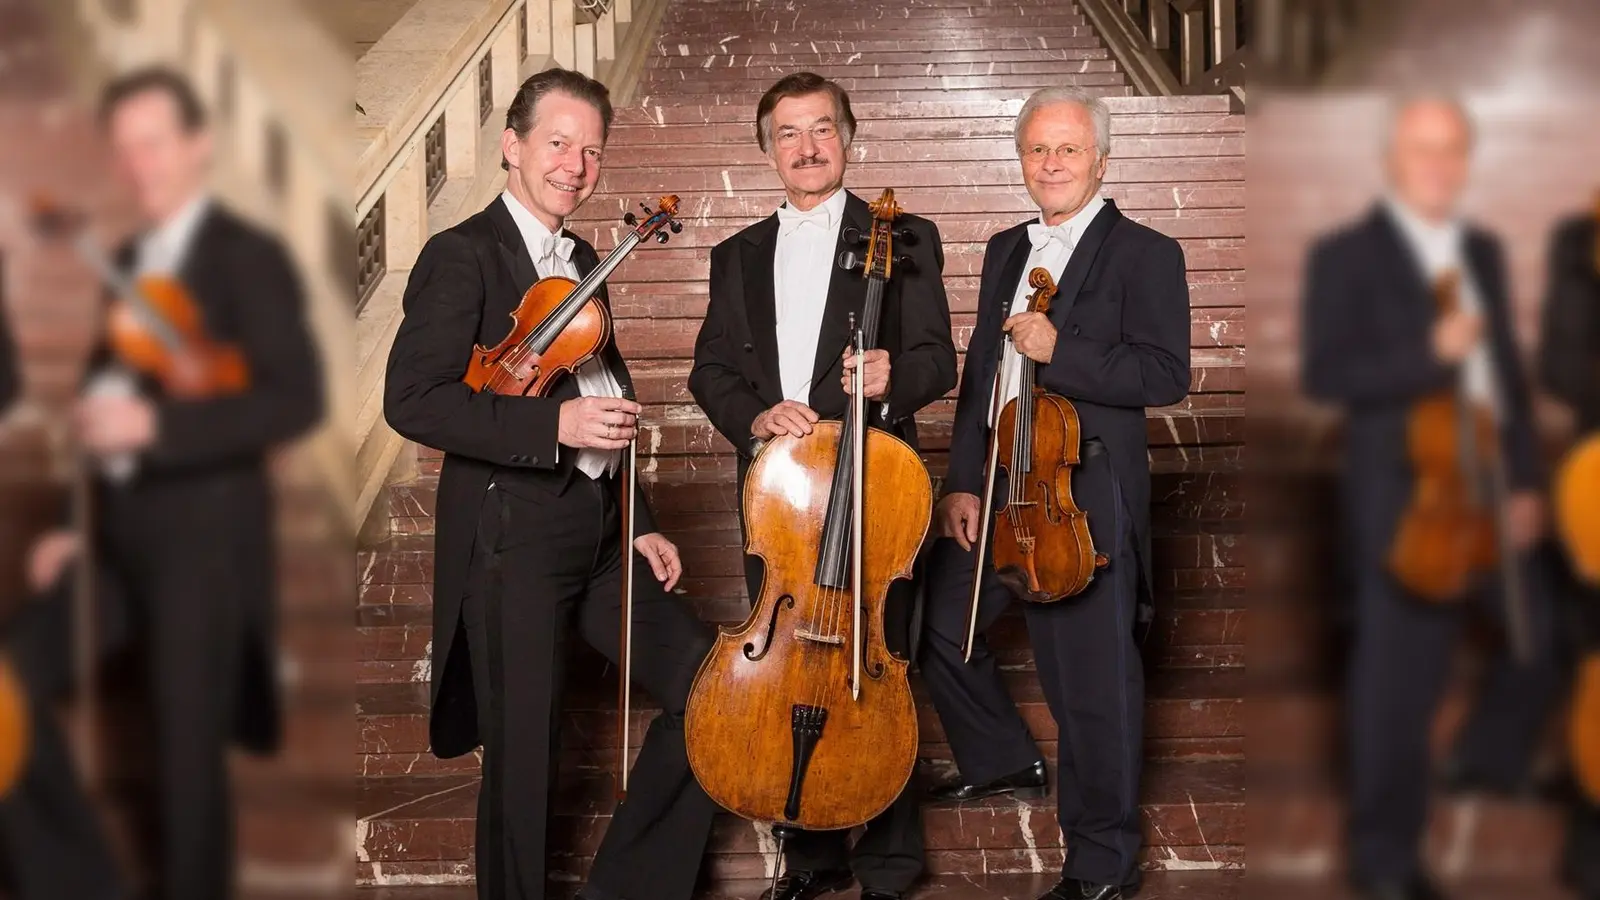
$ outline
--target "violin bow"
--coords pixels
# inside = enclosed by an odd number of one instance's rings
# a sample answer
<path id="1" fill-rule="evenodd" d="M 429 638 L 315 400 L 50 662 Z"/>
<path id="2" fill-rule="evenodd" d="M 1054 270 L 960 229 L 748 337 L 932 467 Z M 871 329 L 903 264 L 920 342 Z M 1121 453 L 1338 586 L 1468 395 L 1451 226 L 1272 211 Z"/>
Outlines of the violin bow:
<path id="1" fill-rule="evenodd" d="M 626 796 L 629 774 L 628 755 L 630 743 L 631 659 L 632 644 L 634 579 L 633 570 L 637 444 L 638 423 L 636 419 L 634 433 L 625 451 L 623 465 L 623 486 L 624 498 L 620 504 L 621 516 L 621 599 L 619 663 L 619 709 L 620 713 L 619 776 L 617 797 L 620 801 Z M 622 386 L 623 399 L 634 400 L 634 392 L 631 386 Z"/>
<path id="2" fill-rule="evenodd" d="M 974 564 L 974 572 L 969 601 L 968 627 L 963 647 L 963 663 L 970 663 L 975 643 L 982 583 L 983 566 L 988 547 L 998 463 L 999 424 L 1002 386 L 1009 335 L 1002 334 L 995 370 L 990 410 L 990 433 L 986 459 L 984 492 L 980 502 L 980 526 Z"/>

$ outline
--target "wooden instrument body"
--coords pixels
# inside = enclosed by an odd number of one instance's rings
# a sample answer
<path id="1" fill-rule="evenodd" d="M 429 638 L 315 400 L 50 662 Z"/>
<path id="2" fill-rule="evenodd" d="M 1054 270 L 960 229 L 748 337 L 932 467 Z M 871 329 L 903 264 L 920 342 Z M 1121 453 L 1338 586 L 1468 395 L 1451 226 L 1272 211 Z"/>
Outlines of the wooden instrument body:
<path id="1" fill-rule="evenodd" d="M 1594 434 L 1587 437 L 1569 452 L 1557 472 L 1553 491 L 1556 526 L 1575 572 L 1582 582 L 1600 589 L 1600 434 Z"/>
<path id="2" fill-rule="evenodd" d="M 1580 665 L 1569 715 L 1569 750 L 1574 778 L 1580 791 L 1592 803 L 1600 804 L 1600 651 L 1592 651 L 1585 656 Z"/>
<path id="3" fill-rule="evenodd" d="M 549 319 L 578 284 L 572 280 L 558 275 L 541 279 L 527 290 L 511 318 L 514 324 L 507 336 L 492 348 L 476 344 L 463 380 L 475 390 L 515 396 L 545 396 L 559 374 L 574 372 L 598 353 L 611 334 L 611 319 L 603 304 L 595 297 L 590 297 L 542 353 L 521 345 L 534 330 Z"/>
<path id="4" fill-rule="evenodd" d="M 0 798 L 8 795 L 19 779 L 28 757 L 32 738 L 32 719 L 27 697 L 9 657 L 0 656 Z"/>
<path id="5" fill-rule="evenodd" d="M 884 640 L 884 604 L 891 581 L 908 577 L 931 520 L 932 483 L 917 453 L 893 435 L 868 428 L 863 463 L 872 480 L 863 494 L 863 675 L 859 700 L 850 693 L 852 630 L 850 591 L 818 587 L 814 579 L 840 440 L 849 438 L 839 422 L 823 421 L 805 438 L 779 436 L 766 445 L 749 468 L 744 489 L 746 552 L 759 556 L 767 567 L 760 595 L 744 625 L 722 632 L 697 675 L 687 707 L 685 728 L 691 767 L 706 792 L 723 807 L 746 818 L 816 830 L 844 829 L 863 824 L 890 806 L 909 780 L 918 749 L 916 712 L 906 676 L 907 662 L 891 655 Z M 828 715 L 805 773 L 798 819 L 785 815 L 795 748 L 792 714 L 797 705 L 825 705 Z"/>
<path id="6" fill-rule="evenodd" d="M 1454 394 L 1445 394 L 1418 401 L 1408 418 L 1408 451 L 1414 470 L 1413 493 L 1396 531 L 1389 559 L 1390 569 L 1401 585 L 1421 598 L 1436 602 L 1452 602 L 1462 598 L 1476 575 L 1498 564 L 1494 511 L 1488 504 L 1472 502 L 1475 492 L 1468 479 L 1476 476 L 1462 470 L 1458 440 L 1463 409 Z M 1464 412 L 1472 416 L 1476 446 L 1491 454 L 1498 447 L 1493 420 L 1482 407 L 1471 407 Z"/>
<path id="7" fill-rule="evenodd" d="M 1021 473 L 1012 472 L 1017 428 L 1018 400 L 1011 400 L 1002 411 L 997 427 L 1000 468 L 1006 471 L 1010 485 L 1007 505 L 996 513 L 991 552 L 997 577 L 1016 595 L 1030 602 L 1055 602 L 1082 592 L 1092 580 L 1096 569 L 1107 565 L 1107 557 L 1095 551 L 1086 513 L 1076 505 L 1072 492 L 1073 468 L 1081 463 L 1081 426 L 1074 406 L 1064 398 L 1036 388 L 1032 391 L 1031 470 Z"/>
<path id="8" fill-rule="evenodd" d="M 206 332 L 200 308 L 188 290 L 177 279 L 161 276 L 145 276 L 136 280 L 136 288 L 149 312 L 160 318 L 178 339 L 175 345 L 154 332 L 125 298 L 118 298 L 110 308 L 107 325 L 109 345 L 116 356 L 128 366 L 157 380 L 171 397 L 195 399 L 241 393 L 249 387 L 248 366 L 239 347 L 212 340 Z"/>

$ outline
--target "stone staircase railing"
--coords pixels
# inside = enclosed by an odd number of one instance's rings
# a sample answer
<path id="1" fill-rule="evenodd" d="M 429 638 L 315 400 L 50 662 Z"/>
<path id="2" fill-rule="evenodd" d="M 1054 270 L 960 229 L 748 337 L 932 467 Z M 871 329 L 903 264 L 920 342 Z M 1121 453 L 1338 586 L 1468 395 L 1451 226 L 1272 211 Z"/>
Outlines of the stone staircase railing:
<path id="1" fill-rule="evenodd" d="M 356 64 L 356 192 L 357 252 L 355 352 L 354 409 L 348 436 L 355 449 L 355 521 L 364 522 L 390 476 L 403 478 L 416 467 L 405 442 L 382 422 L 382 389 L 385 361 L 401 316 L 401 299 L 406 279 L 427 237 L 483 205 L 504 186 L 498 148 L 506 107 L 525 76 L 554 65 L 577 69 L 608 84 L 620 106 L 648 47 L 647 37 L 667 0 L 419 0 Z"/>
<path id="2" fill-rule="evenodd" d="M 1189 93 L 1235 93 L 1242 98 L 1247 57 L 1244 53 L 1253 23 L 1248 11 L 1254 8 L 1241 0 L 1079 0 L 1079 5 L 1116 56 L 1141 94 L 1158 97 Z M 1267 5 L 1281 5 L 1280 0 L 1268 0 Z"/>

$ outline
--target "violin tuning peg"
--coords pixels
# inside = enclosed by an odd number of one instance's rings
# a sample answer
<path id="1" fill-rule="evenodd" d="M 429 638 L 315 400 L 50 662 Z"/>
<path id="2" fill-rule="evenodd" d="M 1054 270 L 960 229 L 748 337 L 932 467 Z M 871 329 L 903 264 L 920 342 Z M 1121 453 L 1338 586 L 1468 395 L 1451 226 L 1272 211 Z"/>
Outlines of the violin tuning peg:
<path id="1" fill-rule="evenodd" d="M 670 229 L 673 234 L 680 234 L 683 230 L 683 225 L 681 222 L 674 220 L 670 225 Z"/>
<path id="2" fill-rule="evenodd" d="M 636 226 L 638 221 L 637 217 L 631 212 L 632 211 L 625 213 L 622 219 L 628 226 Z"/>
<path id="3" fill-rule="evenodd" d="M 660 231 L 656 233 L 656 239 L 659 243 L 664 244 L 668 242 L 669 237 L 668 232 Z"/>

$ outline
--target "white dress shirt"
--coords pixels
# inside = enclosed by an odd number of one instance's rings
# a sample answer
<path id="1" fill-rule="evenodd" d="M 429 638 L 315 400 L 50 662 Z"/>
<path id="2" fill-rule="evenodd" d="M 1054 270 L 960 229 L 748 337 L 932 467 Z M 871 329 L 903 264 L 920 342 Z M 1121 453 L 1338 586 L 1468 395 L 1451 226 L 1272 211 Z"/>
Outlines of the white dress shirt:
<path id="1" fill-rule="evenodd" d="M 1028 311 L 1029 299 L 1034 290 L 1028 283 L 1028 273 L 1039 266 L 1045 268 L 1058 285 L 1075 247 L 1095 217 L 1105 205 L 1103 197 L 1097 193 L 1080 211 L 1066 221 L 1054 226 L 1045 226 L 1042 212 L 1038 222 L 1030 224 L 1028 237 L 1032 246 L 1007 316 L 1014 316 Z M 1003 391 L 998 407 L 990 411 L 990 426 L 994 426 L 1006 404 L 1017 396 L 1020 387 L 1022 355 L 1014 350 L 1010 342 L 1006 341 L 1002 364 Z"/>
<path id="2" fill-rule="evenodd" d="M 581 276 L 571 258 L 573 243 L 571 238 L 562 234 L 554 234 L 507 190 L 501 196 L 520 232 L 541 277 L 562 276 L 581 282 Z M 584 396 L 622 397 L 621 386 L 598 355 L 577 369 L 575 373 L 580 394 Z M 620 461 L 621 451 L 592 448 L 579 448 L 575 462 L 576 467 L 593 480 L 616 470 Z M 558 445 L 558 454 L 570 452 L 571 448 Z"/>
<path id="3" fill-rule="evenodd" d="M 1441 224 L 1434 224 L 1421 218 L 1396 199 L 1388 198 L 1387 204 L 1411 252 L 1421 267 L 1430 290 L 1442 274 L 1453 271 L 1459 275 L 1457 296 L 1460 309 L 1481 316 L 1486 315 L 1482 295 L 1465 257 L 1465 229 L 1459 219 L 1452 218 Z M 1500 413 L 1498 396 L 1494 388 L 1494 371 L 1487 340 L 1480 340 L 1469 353 L 1463 363 L 1462 376 L 1469 397 L 1488 406 L 1498 419 Z"/>
<path id="4" fill-rule="evenodd" d="M 774 262 L 775 315 L 781 386 L 784 398 L 808 405 L 820 333 L 846 199 L 846 191 L 842 188 L 810 211 L 801 212 L 786 205 L 778 209 L 779 229 Z"/>

